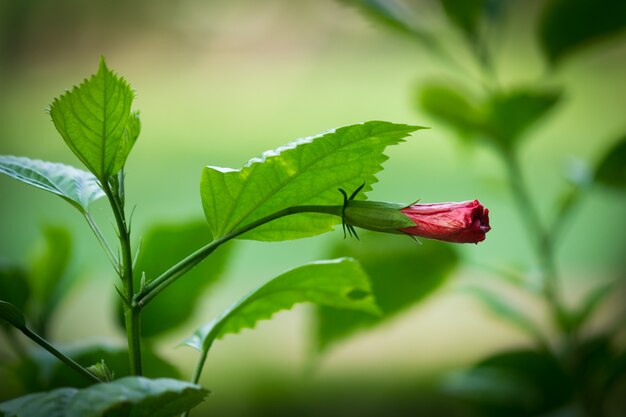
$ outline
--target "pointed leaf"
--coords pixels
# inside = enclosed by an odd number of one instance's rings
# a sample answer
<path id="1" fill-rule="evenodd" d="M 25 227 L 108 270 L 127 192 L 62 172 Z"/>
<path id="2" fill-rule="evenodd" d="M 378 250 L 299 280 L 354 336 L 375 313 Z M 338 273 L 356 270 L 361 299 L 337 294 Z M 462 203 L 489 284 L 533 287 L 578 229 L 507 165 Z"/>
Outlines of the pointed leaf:
<path id="1" fill-rule="evenodd" d="M 147 337 L 159 336 L 178 327 L 183 326 L 192 315 L 207 289 L 218 281 L 225 269 L 233 243 L 223 246 L 209 257 L 185 274 L 184 279 L 179 280 L 169 287 L 167 291 L 167 296 L 156 298 L 142 310 L 142 336 Z M 148 232 L 143 240 L 141 252 L 138 259 L 135 276 L 137 289 L 143 272 L 148 282 L 156 277 L 178 261 L 212 240 L 211 234 L 205 222 L 201 220 L 194 223 L 161 225 L 153 228 Z M 120 316 L 117 324 L 123 325 L 122 309 L 119 307 Z"/>
<path id="2" fill-rule="evenodd" d="M 30 159 L 25 157 L 8 156 L 2 155 L 0 159 L 0 172 L 18 180 L 33 186 L 59 195 L 82 212 L 88 212 L 90 203 L 104 196 L 103 192 L 95 177 L 91 173 L 63 164 Z"/>
<path id="3" fill-rule="evenodd" d="M 626 135 L 624 135 L 616 143 L 603 157 L 597 167 L 595 173 L 595 182 L 618 190 L 625 191 L 626 187 L 626 157 Z"/>
<path id="4" fill-rule="evenodd" d="M 549 61 L 553 64 L 560 62 L 564 57 L 598 41 L 623 32 L 626 27 L 626 3 L 621 0 L 552 0 L 547 2 L 540 22 L 539 33 L 542 46 Z"/>
<path id="5" fill-rule="evenodd" d="M 359 261 L 370 278 L 374 296 L 383 314 L 375 316 L 355 311 L 341 310 L 328 306 L 321 306 L 316 309 L 316 335 L 317 347 L 322 350 L 364 328 L 370 328 L 391 319 L 407 309 L 423 301 L 445 282 L 458 265 L 459 259 L 453 245 L 431 241 L 419 247 L 404 236 L 367 233 L 362 233 L 358 244 L 346 240 L 338 244 L 331 252 L 332 256 L 351 256 Z"/>
<path id="6" fill-rule="evenodd" d="M 23 314 L 17 307 L 10 303 L 5 301 L 0 301 L 0 318 L 8 323 L 13 326 L 19 329 L 26 329 L 26 323 L 25 318 Z"/>
<path id="7" fill-rule="evenodd" d="M 387 146 L 399 143 L 411 132 L 422 128 L 376 121 L 340 128 L 317 136 L 300 139 L 275 150 L 266 152 L 259 158 L 252 159 L 240 170 L 211 167 L 204 168 L 201 180 L 201 194 L 205 215 L 214 237 L 218 238 L 235 229 L 285 208 L 300 205 L 340 205 L 342 200 L 337 188 L 353 190 L 366 182 L 366 192 L 376 180 L 375 174 L 382 169 L 381 165 L 387 158 L 383 153 Z M 316 235 L 329 231 L 341 220 L 337 217 L 321 214 L 298 214 L 281 218 L 244 234 L 242 238 L 269 241 L 293 239 Z"/>
<path id="8" fill-rule="evenodd" d="M 114 415 L 156 417 L 164 417 L 175 416 L 193 407 L 203 401 L 208 392 L 198 385 L 176 380 L 163 378 L 157 379 L 150 379 L 135 376 L 122 378 L 109 383 L 96 384 L 84 389 L 63 388 L 43 393 L 32 394 L 9 401 L 0 404 L 0 412 L 4 413 L 4 417 L 97 417 Z"/>
<path id="9" fill-rule="evenodd" d="M 131 149 L 136 140 L 140 128 L 137 113 L 130 113 L 134 94 L 127 82 L 108 69 L 102 58 L 98 72 L 54 101 L 50 107 L 50 114 L 57 130 L 74 153 L 99 180 L 105 181 L 122 168 Z"/>
<path id="10" fill-rule="evenodd" d="M 346 258 L 312 263 L 291 270 L 275 278 L 240 300 L 207 325 L 200 328 L 184 343 L 199 350 L 208 350 L 215 339 L 230 333 L 236 333 L 245 328 L 253 328 L 258 321 L 269 318 L 278 311 L 291 308 L 294 304 L 306 302 L 366 312 L 370 314 L 378 314 L 379 310 L 371 293 L 370 285 L 367 275 L 356 261 Z"/>

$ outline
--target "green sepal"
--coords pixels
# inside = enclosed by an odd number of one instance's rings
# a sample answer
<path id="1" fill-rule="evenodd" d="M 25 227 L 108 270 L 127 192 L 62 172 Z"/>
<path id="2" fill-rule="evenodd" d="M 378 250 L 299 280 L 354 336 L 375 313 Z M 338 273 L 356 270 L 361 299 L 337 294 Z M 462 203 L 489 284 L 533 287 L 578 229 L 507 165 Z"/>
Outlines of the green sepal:
<path id="1" fill-rule="evenodd" d="M 403 204 L 383 202 L 354 200 L 347 200 L 344 212 L 344 221 L 346 225 L 353 226 L 369 230 L 381 232 L 396 233 L 405 228 L 414 227 L 415 223 L 406 215 L 400 211 L 407 206 Z"/>

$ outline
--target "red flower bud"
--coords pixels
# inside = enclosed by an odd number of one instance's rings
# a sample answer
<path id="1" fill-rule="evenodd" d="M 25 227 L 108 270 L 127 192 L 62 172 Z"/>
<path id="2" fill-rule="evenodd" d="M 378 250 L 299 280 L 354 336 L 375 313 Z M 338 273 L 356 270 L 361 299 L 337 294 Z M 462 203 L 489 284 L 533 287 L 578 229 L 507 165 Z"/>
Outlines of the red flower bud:
<path id="1" fill-rule="evenodd" d="M 426 204 L 414 204 L 399 210 L 414 222 L 415 226 L 400 229 L 401 232 L 421 237 L 459 243 L 477 243 L 485 240 L 485 235 L 491 228 L 489 224 L 488 209 L 481 205 L 478 200 L 461 202 Z"/>

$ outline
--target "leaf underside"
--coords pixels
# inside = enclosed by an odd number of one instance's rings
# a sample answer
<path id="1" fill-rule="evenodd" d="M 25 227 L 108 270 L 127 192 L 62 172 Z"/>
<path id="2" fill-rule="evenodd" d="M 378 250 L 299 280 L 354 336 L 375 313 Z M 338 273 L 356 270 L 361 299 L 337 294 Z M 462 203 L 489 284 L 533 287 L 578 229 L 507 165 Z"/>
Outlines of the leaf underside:
<path id="1" fill-rule="evenodd" d="M 377 181 L 375 174 L 382 169 L 381 164 L 388 158 L 383 153 L 387 146 L 399 143 L 412 132 L 422 128 L 377 121 L 343 127 L 316 136 L 299 139 L 275 150 L 266 152 L 259 158 L 252 159 L 240 170 L 205 166 L 201 180 L 201 195 L 205 215 L 214 237 L 218 238 L 237 228 L 286 208 L 301 205 L 340 205 L 342 200 L 337 188 L 353 190 L 365 183 L 364 193 Z M 274 241 L 294 239 L 312 236 L 332 230 L 341 219 L 329 215 L 305 213 L 283 217 L 255 229 L 243 235 L 244 239 Z"/>

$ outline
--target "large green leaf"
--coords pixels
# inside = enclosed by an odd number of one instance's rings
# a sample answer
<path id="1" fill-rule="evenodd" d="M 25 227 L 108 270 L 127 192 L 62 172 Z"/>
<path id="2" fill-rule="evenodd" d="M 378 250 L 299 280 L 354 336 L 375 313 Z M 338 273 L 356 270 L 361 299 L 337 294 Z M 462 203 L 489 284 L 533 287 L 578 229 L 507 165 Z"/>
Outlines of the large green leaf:
<path id="1" fill-rule="evenodd" d="M 320 135 L 297 140 L 275 150 L 266 152 L 259 158 L 251 159 L 240 171 L 227 168 L 205 167 L 201 180 L 201 194 L 204 211 L 214 238 L 219 238 L 237 228 L 288 207 L 302 205 L 339 205 L 342 200 L 337 188 L 352 190 L 365 183 L 367 192 L 377 180 L 375 174 L 382 169 L 381 165 L 387 158 L 383 153 L 387 146 L 400 143 L 409 133 L 422 128 L 377 121 L 335 129 Z M 247 239 L 274 241 L 308 237 L 329 231 L 341 220 L 337 217 L 321 214 L 310 214 L 306 213 L 284 217 L 266 224 L 243 235 Z"/>
<path id="2" fill-rule="evenodd" d="M 416 245 L 406 237 L 394 235 L 363 233 L 360 242 L 342 241 L 330 252 L 334 256 L 350 256 L 360 261 L 371 280 L 373 293 L 383 314 L 378 317 L 354 311 L 341 310 L 328 306 L 317 307 L 317 321 L 316 336 L 318 347 L 323 349 L 363 328 L 371 327 L 387 320 L 425 299 L 449 277 L 458 264 L 458 256 L 452 245 L 433 241 L 429 241 L 422 245 Z"/>
<path id="3" fill-rule="evenodd" d="M 169 287 L 165 296 L 156 298 L 142 310 L 142 335 L 146 337 L 156 336 L 185 324 L 192 314 L 205 291 L 219 279 L 225 268 L 232 243 L 223 246 Z M 183 258 L 212 240 L 210 232 L 204 220 L 190 223 L 163 225 L 155 227 L 148 232 L 143 240 L 142 248 L 137 264 L 135 277 L 138 285 L 142 273 L 144 273 L 148 282 L 153 279 Z M 119 323 L 123 326 L 123 317 L 120 317 Z"/>
<path id="4" fill-rule="evenodd" d="M 135 376 L 122 378 L 109 383 L 96 384 L 84 389 L 62 388 L 48 392 L 32 394 L 12 400 L 0 404 L 0 411 L 3 417 L 97 417 L 103 416 L 164 417 L 175 416 L 193 407 L 203 401 L 208 392 L 198 385 L 172 379 L 150 379 Z"/>
<path id="5" fill-rule="evenodd" d="M 82 212 L 88 212 L 90 203 L 105 195 L 96 179 L 91 173 L 63 164 L 30 159 L 25 157 L 7 156 L 1 155 L 0 160 L 0 172 L 20 181 L 55 194 L 59 195 Z"/>
<path id="6" fill-rule="evenodd" d="M 245 328 L 253 328 L 258 321 L 271 318 L 273 314 L 281 310 L 290 309 L 294 304 L 308 302 L 343 309 L 357 310 L 372 314 L 378 314 L 379 310 L 371 293 L 368 277 L 359 264 L 351 259 L 343 258 L 334 260 L 315 262 L 293 269 L 273 279 L 240 300 L 210 323 L 197 330 L 194 335 L 185 341 L 186 344 L 199 350 L 208 350 L 215 339 L 230 333 L 236 333 Z"/>
<path id="7" fill-rule="evenodd" d="M 49 111 L 56 128 L 68 146 L 96 177 L 105 182 L 110 176 L 115 174 L 123 167 L 127 157 L 138 136 L 140 128 L 138 113 L 130 112 L 134 94 L 127 82 L 108 69 L 102 57 L 97 73 L 60 97 L 54 100 Z"/>
<path id="8" fill-rule="evenodd" d="M 608 151 L 601 159 L 595 171 L 594 180 L 597 183 L 622 191 L 626 190 L 626 160 L 626 135 L 623 135 Z"/>
<path id="9" fill-rule="evenodd" d="M 545 53 L 550 62 L 554 64 L 559 62 L 566 56 L 595 42 L 624 31 L 626 27 L 626 3 L 622 0 L 550 0 L 544 9 L 539 28 L 539 33 L 542 46 Z"/>

